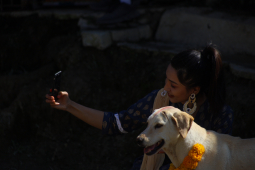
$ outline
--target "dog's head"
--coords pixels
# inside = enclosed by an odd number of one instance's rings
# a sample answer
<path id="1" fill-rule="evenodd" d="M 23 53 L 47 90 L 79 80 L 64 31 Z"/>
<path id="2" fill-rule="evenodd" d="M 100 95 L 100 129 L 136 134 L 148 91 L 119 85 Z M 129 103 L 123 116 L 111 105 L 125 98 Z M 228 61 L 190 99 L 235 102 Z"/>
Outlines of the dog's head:
<path id="1" fill-rule="evenodd" d="M 144 152 L 148 155 L 152 155 L 156 153 L 160 150 L 163 149 L 169 145 L 174 145 L 179 137 L 186 138 L 188 132 L 191 126 L 194 119 L 194 118 L 185 112 L 183 112 L 180 110 L 176 108 L 170 106 L 166 107 L 165 107 L 155 110 L 153 113 L 148 119 L 147 121 L 148 125 L 146 129 L 137 137 L 137 142 L 139 146 L 144 147 L 145 147 Z"/>

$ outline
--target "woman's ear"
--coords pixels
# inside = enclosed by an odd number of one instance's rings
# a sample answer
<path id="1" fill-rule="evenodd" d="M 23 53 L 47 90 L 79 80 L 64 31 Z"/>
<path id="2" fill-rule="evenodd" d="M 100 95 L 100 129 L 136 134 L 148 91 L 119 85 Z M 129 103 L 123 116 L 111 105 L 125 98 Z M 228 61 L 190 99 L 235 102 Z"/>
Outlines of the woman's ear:
<path id="1" fill-rule="evenodd" d="M 200 86 L 197 86 L 193 88 L 193 94 L 194 92 L 196 96 L 200 91 Z"/>

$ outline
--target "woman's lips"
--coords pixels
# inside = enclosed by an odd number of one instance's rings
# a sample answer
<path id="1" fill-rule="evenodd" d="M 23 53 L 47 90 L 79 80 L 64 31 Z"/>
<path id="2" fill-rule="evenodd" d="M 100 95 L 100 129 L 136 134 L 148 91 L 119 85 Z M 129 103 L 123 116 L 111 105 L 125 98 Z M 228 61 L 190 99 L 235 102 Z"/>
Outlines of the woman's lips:
<path id="1" fill-rule="evenodd" d="M 169 95 L 168 93 L 169 98 L 173 98 L 174 96 L 173 95 Z"/>

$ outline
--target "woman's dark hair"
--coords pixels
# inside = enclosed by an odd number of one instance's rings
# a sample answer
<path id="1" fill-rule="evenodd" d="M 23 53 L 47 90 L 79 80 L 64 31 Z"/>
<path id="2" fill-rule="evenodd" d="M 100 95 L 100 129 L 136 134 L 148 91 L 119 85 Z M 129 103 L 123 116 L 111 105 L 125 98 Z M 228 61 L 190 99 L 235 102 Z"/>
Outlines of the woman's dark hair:
<path id="1" fill-rule="evenodd" d="M 173 57 L 171 61 L 171 66 L 177 71 L 177 75 L 181 83 L 187 87 L 187 89 L 198 86 L 200 87 L 200 93 L 203 92 L 206 96 L 210 106 L 210 110 L 215 114 L 219 113 L 223 107 L 225 103 L 225 84 L 223 75 L 222 62 L 220 54 L 218 50 L 211 44 L 207 45 L 202 51 L 194 50 L 187 50 L 180 53 Z"/>

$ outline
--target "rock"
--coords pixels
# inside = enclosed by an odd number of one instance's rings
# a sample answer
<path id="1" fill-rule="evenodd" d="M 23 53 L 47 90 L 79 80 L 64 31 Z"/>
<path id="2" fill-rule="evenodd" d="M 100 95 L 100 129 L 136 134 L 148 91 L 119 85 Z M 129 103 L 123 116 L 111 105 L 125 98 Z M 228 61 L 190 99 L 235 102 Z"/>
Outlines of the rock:
<path id="1" fill-rule="evenodd" d="M 123 41 L 128 41 L 135 42 L 144 39 L 148 39 L 152 36 L 152 32 L 150 27 L 147 25 L 143 25 L 145 26 L 141 26 L 134 28 L 130 28 L 126 29 L 116 30 L 111 31 L 112 39 L 114 41 L 120 42 Z"/>
<path id="2" fill-rule="evenodd" d="M 163 7 L 158 7 L 160 8 L 154 7 L 156 8 L 151 8 L 145 9 L 147 8 L 139 9 L 138 10 L 140 14 L 144 14 L 148 12 L 151 13 L 158 12 L 162 12 L 166 9 Z"/>
<path id="3" fill-rule="evenodd" d="M 91 46 L 95 47 L 100 50 L 107 49 L 105 48 L 109 47 L 112 43 L 111 35 L 109 31 L 103 31 L 97 30 L 99 31 L 88 30 L 86 30 L 81 32 L 83 45 L 86 46 Z"/>
<path id="4" fill-rule="evenodd" d="M 90 29 L 94 29 L 99 27 L 91 23 L 87 20 L 82 18 L 79 18 L 78 25 L 79 26 L 81 30 Z"/>
<path id="5" fill-rule="evenodd" d="M 143 17 L 139 19 L 138 22 L 140 24 L 146 24 L 150 21 L 149 20 L 147 17 Z"/>
<path id="6" fill-rule="evenodd" d="M 10 12 L 2 12 L 1 11 L 0 16 L 4 16 L 17 17 L 25 17 L 30 16 L 34 14 L 36 14 L 36 12 L 24 11 L 14 11 Z"/>
<path id="7" fill-rule="evenodd" d="M 138 31 L 139 33 L 140 39 L 149 39 L 152 35 L 152 31 L 149 25 L 146 25 L 138 27 Z"/>
<path id="8" fill-rule="evenodd" d="M 247 55 L 254 56 L 255 52 L 254 46 L 255 42 L 255 17 L 240 16 L 236 16 L 232 14 L 225 13 L 212 11 L 211 9 L 207 8 L 178 8 L 176 9 L 167 10 L 163 15 L 160 22 L 158 29 L 156 33 L 155 39 L 159 41 L 174 43 L 183 44 L 190 46 L 190 48 L 203 48 L 209 41 L 217 45 L 223 56 L 231 61 L 239 62 L 254 63 L 255 61 L 255 57 L 250 57 Z M 240 54 L 246 54 L 241 57 L 240 59 Z"/>
<path id="9" fill-rule="evenodd" d="M 112 39 L 114 41 L 118 41 L 116 42 L 123 41 L 139 41 L 139 34 L 136 28 L 130 28 L 132 29 L 127 29 L 115 30 L 111 31 Z"/>
<path id="10" fill-rule="evenodd" d="M 7 111 L 2 111 L 1 110 L 0 115 L 1 128 L 4 128 L 4 130 L 9 129 L 12 127 L 14 119 L 13 114 Z M 2 130 L 3 132 L 3 129 Z"/>
<path id="11" fill-rule="evenodd" d="M 92 12 L 89 10 L 83 10 L 85 9 L 80 10 L 76 9 L 72 10 L 62 9 L 45 9 L 47 10 L 39 9 L 41 10 L 27 11 L 18 11 L 4 12 L 0 13 L 0 16 L 4 16 L 19 17 L 24 17 L 33 15 L 37 14 L 40 17 L 51 17 L 53 16 L 58 19 L 77 19 L 81 17 L 99 18 L 105 14 L 104 12 Z"/>
<path id="12" fill-rule="evenodd" d="M 240 77 L 248 79 L 255 80 L 255 70 L 250 68 L 245 67 L 234 64 L 229 64 L 230 69 L 233 74 L 238 77 Z"/>
<path id="13" fill-rule="evenodd" d="M 83 11 L 67 10 L 65 11 L 54 11 L 54 16 L 59 19 L 78 19 L 83 13 Z"/>
<path id="14" fill-rule="evenodd" d="M 206 0 L 205 4 L 207 5 L 205 6 L 215 6 L 216 5 L 218 0 Z"/>
<path id="15" fill-rule="evenodd" d="M 159 52 L 168 53 L 170 55 L 174 54 L 174 55 L 188 48 L 186 47 L 181 46 L 177 46 L 174 44 L 167 44 L 156 42 L 137 43 L 124 42 L 120 42 L 116 44 L 118 45 L 116 46 L 131 48 L 129 49 L 136 50 L 143 50 L 151 52 Z"/>

